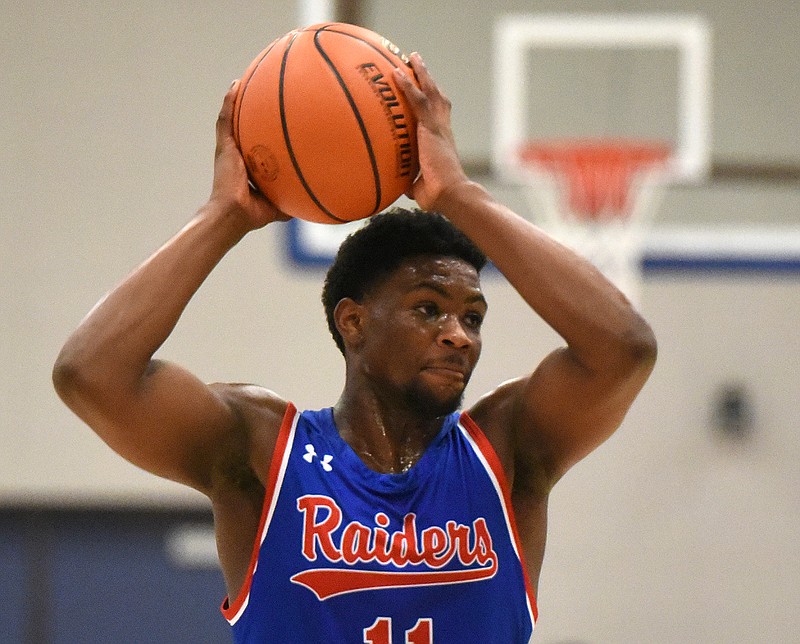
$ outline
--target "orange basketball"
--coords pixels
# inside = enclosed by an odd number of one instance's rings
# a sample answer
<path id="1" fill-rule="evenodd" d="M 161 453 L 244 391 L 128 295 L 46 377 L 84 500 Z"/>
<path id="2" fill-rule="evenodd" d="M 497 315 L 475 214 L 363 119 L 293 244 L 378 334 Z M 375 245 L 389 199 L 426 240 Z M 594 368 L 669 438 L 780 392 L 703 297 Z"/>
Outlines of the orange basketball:
<path id="1" fill-rule="evenodd" d="M 396 86 L 391 71 L 398 66 L 414 77 L 405 57 L 390 41 L 367 29 L 344 23 L 325 23 L 289 32 L 269 45 L 250 65 L 241 80 L 234 107 L 234 134 L 253 184 L 287 215 L 314 222 L 335 224 L 361 219 L 383 210 L 409 189 L 418 171 L 415 121 L 406 100 Z"/>

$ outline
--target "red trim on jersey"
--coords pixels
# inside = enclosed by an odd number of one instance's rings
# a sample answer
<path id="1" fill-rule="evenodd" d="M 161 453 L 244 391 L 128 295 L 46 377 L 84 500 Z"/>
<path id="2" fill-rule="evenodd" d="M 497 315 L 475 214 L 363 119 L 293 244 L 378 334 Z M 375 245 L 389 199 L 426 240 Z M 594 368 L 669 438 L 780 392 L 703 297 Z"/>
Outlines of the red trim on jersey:
<path id="1" fill-rule="evenodd" d="M 489 566 L 449 571 L 407 572 L 377 571 L 342 569 L 313 569 L 305 570 L 291 577 L 291 581 L 307 588 L 313 592 L 320 601 L 334 596 L 358 591 L 391 588 L 416 587 L 474 582 L 493 577 L 499 568 L 495 558 Z"/>
<path id="2" fill-rule="evenodd" d="M 528 574 L 512 504 L 511 499 L 511 490 L 499 458 L 490 442 L 484 433 L 467 412 L 463 412 L 460 417 L 460 422 L 478 446 L 489 465 L 500 486 L 506 510 L 517 552 L 521 562 L 526 591 L 531 603 L 534 621 L 538 620 L 538 609 L 535 596 Z"/>
<path id="3" fill-rule="evenodd" d="M 229 597 L 225 597 L 220 608 L 223 615 L 231 624 L 240 612 L 248 599 L 253 577 L 258 559 L 267 521 L 273 498 L 276 493 L 278 480 L 297 411 L 293 403 L 288 403 L 270 463 L 263 504 L 257 533 L 245 581 L 233 603 L 229 603 Z"/>

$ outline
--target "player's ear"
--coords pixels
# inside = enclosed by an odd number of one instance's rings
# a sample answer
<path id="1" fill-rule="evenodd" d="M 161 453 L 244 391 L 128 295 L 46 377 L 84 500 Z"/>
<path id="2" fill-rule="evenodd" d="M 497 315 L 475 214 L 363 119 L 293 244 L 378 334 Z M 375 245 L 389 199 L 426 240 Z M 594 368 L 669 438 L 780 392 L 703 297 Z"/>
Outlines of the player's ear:
<path id="1" fill-rule="evenodd" d="M 333 314 L 335 323 L 338 330 L 341 335 L 346 346 L 355 348 L 359 346 L 363 340 L 363 327 L 365 318 L 363 306 L 351 298 L 343 298 L 337 303 Z"/>

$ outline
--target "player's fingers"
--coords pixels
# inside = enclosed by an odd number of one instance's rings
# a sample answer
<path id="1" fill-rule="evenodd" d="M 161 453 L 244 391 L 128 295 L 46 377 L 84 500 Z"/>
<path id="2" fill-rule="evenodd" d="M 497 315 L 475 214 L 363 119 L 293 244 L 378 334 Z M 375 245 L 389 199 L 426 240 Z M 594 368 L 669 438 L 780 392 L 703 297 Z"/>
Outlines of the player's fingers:
<path id="1" fill-rule="evenodd" d="M 417 110 L 422 110 L 426 108 L 436 119 L 447 118 L 451 110 L 451 102 L 432 78 L 422 58 L 419 53 L 415 52 L 410 55 L 409 60 L 416 77 L 419 84 L 419 91 L 420 101 L 417 105 Z"/>
<path id="2" fill-rule="evenodd" d="M 254 206 L 258 212 L 257 220 L 261 223 L 268 223 L 271 221 L 287 221 L 292 218 L 281 211 L 270 201 L 266 197 L 251 186 L 250 191 Z"/>
<path id="3" fill-rule="evenodd" d="M 217 152 L 219 153 L 221 144 L 228 136 L 232 136 L 233 107 L 238 89 L 239 81 L 235 79 L 230 86 L 225 96 L 217 119 L 216 128 Z"/>
<path id="4" fill-rule="evenodd" d="M 429 94 L 434 90 L 438 89 L 430 74 L 424 61 L 418 52 L 413 52 L 409 57 L 409 61 L 423 93 Z"/>
<path id="5" fill-rule="evenodd" d="M 418 113 L 426 101 L 426 97 L 420 89 L 412 80 L 409 71 L 398 67 L 393 70 L 395 81 L 405 97 L 412 106 Z"/>

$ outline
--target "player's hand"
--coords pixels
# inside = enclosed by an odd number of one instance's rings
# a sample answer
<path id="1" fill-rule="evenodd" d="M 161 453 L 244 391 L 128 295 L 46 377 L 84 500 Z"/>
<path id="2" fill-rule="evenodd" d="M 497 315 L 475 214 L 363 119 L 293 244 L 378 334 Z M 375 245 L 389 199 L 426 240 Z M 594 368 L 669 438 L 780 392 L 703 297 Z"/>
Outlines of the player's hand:
<path id="1" fill-rule="evenodd" d="M 417 136 L 420 173 L 413 185 L 409 196 L 416 200 L 423 210 L 435 211 L 440 200 L 450 191 L 469 182 L 459 159 L 451 126 L 451 103 L 433 80 L 419 54 L 414 52 L 410 57 L 411 65 L 419 83 L 418 88 L 403 70 L 395 69 L 395 80 L 410 104 L 417 121 Z"/>
<path id="2" fill-rule="evenodd" d="M 233 136 L 233 107 L 239 84 L 238 80 L 233 82 L 225 96 L 216 124 L 216 144 L 212 193 L 209 201 L 226 211 L 243 217 L 245 225 L 250 229 L 255 229 L 277 220 L 285 221 L 290 218 L 279 210 L 249 183 L 248 176 L 244 161 Z"/>

